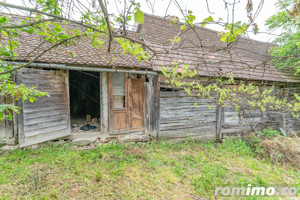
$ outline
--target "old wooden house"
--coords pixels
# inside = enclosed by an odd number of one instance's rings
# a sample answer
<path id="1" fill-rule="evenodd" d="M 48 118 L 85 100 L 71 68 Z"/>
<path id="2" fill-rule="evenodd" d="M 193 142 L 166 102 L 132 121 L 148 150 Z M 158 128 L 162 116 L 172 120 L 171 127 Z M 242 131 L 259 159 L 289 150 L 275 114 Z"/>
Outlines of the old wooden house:
<path id="1" fill-rule="evenodd" d="M 225 76 L 230 72 L 235 79 L 257 81 L 264 81 L 268 84 L 291 88 L 296 87 L 300 80 L 289 71 L 278 71 L 274 68 L 266 65 L 265 61 L 268 56 L 269 44 L 244 38 L 240 38 L 238 42 L 234 44 L 235 54 L 225 51 L 226 44 L 220 41 L 216 31 L 200 27 L 195 27 L 186 31 L 180 35 L 182 41 L 172 47 L 169 40 L 175 37 L 180 31 L 181 24 L 170 24 L 167 18 L 145 15 L 145 20 L 143 24 L 138 26 L 135 34 L 155 50 L 165 52 L 149 61 L 139 61 L 131 55 L 124 56 L 118 44 L 113 44 L 114 52 L 110 54 L 105 50 L 98 50 L 92 47 L 88 41 L 82 39 L 76 46 L 63 47 L 59 50 L 52 50 L 41 57 L 27 68 L 19 70 L 14 75 L 15 83 L 36 86 L 39 90 L 49 92 L 50 97 L 39 98 L 37 102 L 16 102 L 22 109 L 19 114 L 14 114 L 14 121 L 5 121 L 0 127 L 0 137 L 12 138 L 19 146 L 26 146 L 60 138 L 70 135 L 74 129 L 79 132 L 82 124 L 90 123 L 94 118 L 98 123 L 95 131 L 115 136 L 126 135 L 149 135 L 155 138 L 178 139 L 189 137 L 202 140 L 220 139 L 230 135 L 243 134 L 247 128 L 241 124 L 240 117 L 232 107 L 219 107 L 214 99 L 197 99 L 197 97 L 189 96 L 179 88 L 172 89 L 165 83 L 165 79 L 161 71 L 161 66 L 172 66 L 175 60 L 179 65 L 186 64 L 199 67 L 197 79 L 203 83 L 209 83 L 214 77 Z M 262 113 L 257 112 L 248 117 L 259 121 L 268 116 L 273 121 L 273 127 L 296 131 L 300 130 L 297 120 L 293 120 L 277 112 Z M 17 62 L 21 63 L 28 61 L 34 52 L 28 55 L 33 50 L 38 51 L 41 38 L 35 35 L 24 34 L 20 41 L 21 48 Z M 193 106 L 195 101 L 201 102 L 198 107 Z M 248 68 L 247 63 L 257 66 L 254 68 Z M 75 52 L 75 58 L 70 57 L 70 52 Z"/>

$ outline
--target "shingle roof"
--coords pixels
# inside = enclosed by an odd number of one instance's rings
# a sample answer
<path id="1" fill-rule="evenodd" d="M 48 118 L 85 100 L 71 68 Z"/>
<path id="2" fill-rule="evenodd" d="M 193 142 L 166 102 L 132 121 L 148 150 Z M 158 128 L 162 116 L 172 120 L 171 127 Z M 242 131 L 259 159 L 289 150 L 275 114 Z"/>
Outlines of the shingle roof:
<path id="1" fill-rule="evenodd" d="M 128 67 L 147 68 L 151 69 L 150 61 L 137 61 L 137 59 L 129 53 L 125 56 L 121 53 L 123 51 L 119 44 L 115 40 L 112 43 L 111 53 L 108 53 L 108 45 L 107 39 L 102 39 L 106 42 L 103 48 L 98 49 L 93 47 L 90 41 L 86 38 L 78 40 L 77 45 L 60 46 L 59 49 L 54 49 L 46 53 L 35 61 L 37 62 L 50 63 L 54 63 L 72 65 L 96 66 L 121 67 Z M 49 43 L 44 43 L 45 40 L 41 36 L 34 34 L 30 34 L 22 32 L 19 37 L 15 39 L 20 43 L 20 49 L 16 49 L 18 56 L 17 61 L 26 61 L 31 59 L 50 45 Z M 77 25 L 70 23 L 67 28 L 68 32 L 74 29 L 81 28 Z M 13 20 L 20 21 L 24 16 L 12 15 Z M 74 58 L 70 55 L 71 51 L 75 53 L 75 57 Z M 137 33 L 129 33 L 134 34 L 133 37 L 139 37 Z M 2 45 L 5 41 L 1 40 Z"/>
<path id="2" fill-rule="evenodd" d="M 101 49 L 94 48 L 87 39 L 80 39 L 77 45 L 73 46 L 62 46 L 58 49 L 51 50 L 39 58 L 37 62 L 87 66 L 126 67 L 147 68 L 156 71 L 160 71 L 162 66 L 171 66 L 175 61 L 181 64 L 187 64 L 193 67 L 198 67 L 198 74 L 204 76 L 226 76 L 229 72 L 236 78 L 285 82 L 300 82 L 299 76 L 294 76 L 290 70 L 279 72 L 266 61 L 269 47 L 274 45 L 243 38 L 240 38 L 236 44 L 231 49 L 230 54 L 226 47 L 226 43 L 219 41 L 218 32 L 210 29 L 198 27 L 193 30 L 189 30 L 180 36 L 181 40 L 175 47 L 167 53 L 160 54 L 149 61 L 139 61 L 133 56 L 129 54 L 125 56 L 121 54 L 122 50 L 118 43 L 113 42 L 111 54 L 107 52 L 107 44 Z M 136 33 L 130 32 L 131 35 L 136 38 L 144 38 L 146 43 L 154 49 L 160 52 L 170 48 L 170 39 L 172 39 L 179 33 L 181 24 L 174 24 L 170 25 L 169 21 L 161 17 L 145 14 L 145 19 L 140 32 Z M 39 45 L 44 41 L 42 36 L 32 34 L 22 33 L 22 37 L 18 38 L 21 47 L 18 51 L 18 61 L 27 61 L 50 44 Z M 68 30 L 77 29 L 79 25 L 69 24 Z M 73 59 L 69 52 L 74 52 L 77 56 Z M 14 15 L 13 17 L 17 20 L 23 17 Z M 30 55 L 27 54 L 33 51 Z"/>
<path id="3" fill-rule="evenodd" d="M 145 33 L 145 38 L 148 44 L 158 51 L 168 51 L 167 53 L 160 54 L 157 59 L 156 57 L 151 61 L 153 69 L 157 71 L 161 70 L 161 66 L 172 66 L 174 61 L 182 65 L 187 64 L 190 66 L 197 67 L 199 74 L 205 76 L 226 76 L 229 72 L 236 78 L 273 81 L 286 82 L 300 82 L 299 76 L 295 76 L 290 70 L 279 72 L 273 67 L 270 64 L 269 49 L 275 44 L 266 43 L 248 39 L 249 38 L 240 38 L 235 45 L 231 47 L 230 52 L 226 47 L 226 43 L 220 41 L 218 32 L 213 30 L 197 26 L 193 29 L 188 30 L 184 34 L 180 35 L 180 41 L 175 46 L 175 48 L 169 51 L 168 50 L 171 46 L 169 39 L 173 39 L 180 31 L 180 26 L 183 24 L 170 24 L 169 20 L 166 18 L 145 14 L 145 20 L 141 30 Z"/>
<path id="4" fill-rule="evenodd" d="M 37 62 L 51 63 L 55 63 L 73 65 L 96 66 L 107 66 L 128 67 L 147 68 L 151 68 L 150 62 L 142 61 L 138 62 L 135 57 L 127 53 L 126 57 L 122 54 L 122 50 L 117 42 L 113 41 L 112 44 L 112 49 L 111 54 L 107 52 L 108 47 L 106 41 L 104 47 L 100 49 L 95 49 L 87 39 L 80 39 L 77 44 L 78 45 L 72 46 L 69 45 L 65 46 L 61 46 L 57 49 L 52 50 L 44 54 L 44 55 L 37 59 Z M 29 60 L 36 55 L 41 51 L 46 48 L 49 44 L 39 46 L 42 40 L 40 36 L 25 34 L 22 35 L 22 40 L 19 40 L 21 48 L 17 51 L 19 55 L 18 60 Z M 72 52 L 76 53 L 73 59 L 70 54 Z M 26 56 L 35 49 L 29 56 Z"/>

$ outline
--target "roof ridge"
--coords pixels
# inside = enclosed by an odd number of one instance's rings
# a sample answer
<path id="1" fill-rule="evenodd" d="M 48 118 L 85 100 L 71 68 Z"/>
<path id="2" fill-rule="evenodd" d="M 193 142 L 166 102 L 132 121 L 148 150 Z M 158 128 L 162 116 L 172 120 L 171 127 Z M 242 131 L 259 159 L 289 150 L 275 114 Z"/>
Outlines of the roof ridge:
<path id="1" fill-rule="evenodd" d="M 268 45 L 277 45 L 271 42 L 266 42 L 253 39 L 252 39 L 248 37 L 242 37 L 239 39 L 244 39 L 250 41 L 251 41 Z M 165 20 L 166 15 L 165 17 L 160 16 L 147 13 L 145 13 L 143 14 L 149 17 L 154 18 L 161 20 Z M 197 27 L 197 28 L 209 31 L 216 33 L 220 33 L 221 32 L 210 28 L 204 27 L 197 25 L 194 26 Z M 176 24 L 183 24 L 185 23 L 178 21 L 180 22 Z"/>

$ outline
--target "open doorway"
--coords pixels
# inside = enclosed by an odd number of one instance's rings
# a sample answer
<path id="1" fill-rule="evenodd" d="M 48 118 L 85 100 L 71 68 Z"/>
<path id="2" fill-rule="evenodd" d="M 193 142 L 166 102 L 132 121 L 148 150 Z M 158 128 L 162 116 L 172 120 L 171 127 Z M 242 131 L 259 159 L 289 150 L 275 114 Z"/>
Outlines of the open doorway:
<path id="1" fill-rule="evenodd" d="M 100 131 L 100 72 L 75 71 L 71 70 L 69 72 L 69 80 L 70 102 L 70 108 L 71 122 L 72 132 L 91 131 L 95 132 L 96 131 Z"/>

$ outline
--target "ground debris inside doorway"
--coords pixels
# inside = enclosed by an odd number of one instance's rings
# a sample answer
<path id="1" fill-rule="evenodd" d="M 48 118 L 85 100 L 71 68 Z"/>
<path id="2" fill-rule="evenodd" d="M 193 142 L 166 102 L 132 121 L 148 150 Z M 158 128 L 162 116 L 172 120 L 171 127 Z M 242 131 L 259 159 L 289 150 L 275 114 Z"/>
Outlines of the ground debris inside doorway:
<path id="1" fill-rule="evenodd" d="M 101 124 L 99 123 L 97 118 L 95 118 L 90 121 L 88 120 L 75 120 L 77 121 L 72 120 L 72 125 L 71 123 L 72 128 L 71 132 L 73 133 L 82 132 L 87 132 L 85 133 L 94 132 L 101 132 Z"/>

